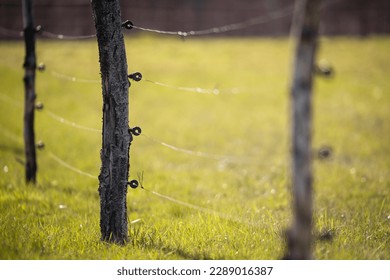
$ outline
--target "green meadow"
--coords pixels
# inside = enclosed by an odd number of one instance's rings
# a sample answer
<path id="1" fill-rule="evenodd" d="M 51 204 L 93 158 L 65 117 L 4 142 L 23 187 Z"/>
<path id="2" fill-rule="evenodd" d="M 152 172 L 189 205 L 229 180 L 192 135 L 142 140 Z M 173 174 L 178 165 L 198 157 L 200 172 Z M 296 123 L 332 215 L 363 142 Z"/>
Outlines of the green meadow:
<path id="1" fill-rule="evenodd" d="M 102 103 L 97 46 L 96 40 L 76 41 L 37 40 L 37 61 L 45 64 L 46 70 L 36 74 L 37 102 L 43 102 L 44 109 L 36 112 L 35 122 L 36 140 L 44 142 L 45 148 L 37 151 L 38 181 L 36 185 L 26 185 L 24 181 L 23 118 L 23 73 L 24 45 L 22 41 L 0 41 L 0 259 L 280 259 L 284 252 L 284 231 L 291 223 L 290 158 L 290 109 L 289 88 L 291 77 L 293 45 L 287 38 L 190 38 L 135 36 L 125 38 L 129 73 L 141 72 L 144 80 L 130 84 L 130 126 L 142 127 L 142 134 L 134 139 L 131 146 L 130 179 L 141 179 L 143 188 L 128 189 L 129 244 L 122 246 L 100 242 L 98 180 L 100 163 Z M 321 38 L 317 58 L 318 64 L 330 66 L 335 70 L 330 77 L 315 76 L 313 107 L 314 234 L 314 255 L 316 259 L 390 259 L 390 37 L 341 38 Z"/>

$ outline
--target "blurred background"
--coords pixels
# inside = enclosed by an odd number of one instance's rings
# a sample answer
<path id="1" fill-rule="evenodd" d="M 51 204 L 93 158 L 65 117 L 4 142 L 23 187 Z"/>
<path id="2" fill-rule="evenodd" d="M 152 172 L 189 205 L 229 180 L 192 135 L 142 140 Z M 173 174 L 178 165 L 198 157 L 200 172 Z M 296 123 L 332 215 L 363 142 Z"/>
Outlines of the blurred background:
<path id="1" fill-rule="evenodd" d="M 121 0 L 123 20 L 131 20 L 135 25 L 154 29 L 178 31 L 197 30 L 244 21 L 254 17 L 266 16 L 278 11 L 289 10 L 295 2 L 290 0 L 165 0 Z M 390 32 L 390 0 L 323 0 L 321 35 L 347 35 L 364 36 L 372 34 L 385 34 Z M 35 0 L 34 4 L 36 25 L 41 25 L 50 32 L 76 36 L 94 34 L 94 30 L 90 0 Z M 287 15 L 264 24 L 260 27 L 254 26 L 241 30 L 228 32 L 222 35 L 237 36 L 288 36 L 293 13 L 287 13 Z M 0 0 L 0 26 L 6 29 L 15 30 L 22 30 L 21 1 L 11 0 Z M 5 32 L 0 30 L 0 39 L 15 39 L 15 34 Z"/>

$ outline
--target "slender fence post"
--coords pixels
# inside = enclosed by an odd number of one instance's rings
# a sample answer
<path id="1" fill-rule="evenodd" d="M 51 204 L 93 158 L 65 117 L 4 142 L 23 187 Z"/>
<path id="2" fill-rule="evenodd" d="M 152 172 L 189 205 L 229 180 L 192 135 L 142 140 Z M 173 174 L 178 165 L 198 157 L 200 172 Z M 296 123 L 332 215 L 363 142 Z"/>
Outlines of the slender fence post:
<path id="1" fill-rule="evenodd" d="M 23 22 L 25 45 L 25 51 L 26 49 L 24 64 L 23 66 L 25 70 L 24 80 L 25 96 L 24 119 L 24 133 L 25 155 L 25 175 L 26 183 L 36 183 L 36 170 L 37 172 L 36 154 L 34 126 L 35 94 L 35 76 L 36 66 L 35 43 L 35 31 L 32 8 L 33 2 L 32 0 L 22 0 L 23 14 Z"/>
<path id="2" fill-rule="evenodd" d="M 312 182 L 311 144 L 312 122 L 312 78 L 314 70 L 314 63 L 317 43 L 319 20 L 319 8 L 320 0 L 298 0 L 296 12 L 297 36 L 297 43 L 295 53 L 294 70 L 291 90 L 292 114 L 292 179 L 293 205 L 294 216 L 292 225 L 287 234 L 287 252 L 285 256 L 286 259 L 312 259 L 312 216 L 313 208 L 312 195 L 313 191 Z"/>
<path id="3" fill-rule="evenodd" d="M 92 0 L 92 6 L 95 23 L 99 53 L 102 84 L 103 106 L 103 124 L 101 158 L 102 163 L 99 177 L 100 211 L 101 240 L 121 244 L 127 243 L 128 239 L 127 204 L 126 199 L 129 168 L 129 151 L 132 138 L 128 123 L 129 107 L 128 99 L 129 83 L 127 72 L 127 65 L 124 40 L 121 28 L 121 14 L 119 0 Z"/>

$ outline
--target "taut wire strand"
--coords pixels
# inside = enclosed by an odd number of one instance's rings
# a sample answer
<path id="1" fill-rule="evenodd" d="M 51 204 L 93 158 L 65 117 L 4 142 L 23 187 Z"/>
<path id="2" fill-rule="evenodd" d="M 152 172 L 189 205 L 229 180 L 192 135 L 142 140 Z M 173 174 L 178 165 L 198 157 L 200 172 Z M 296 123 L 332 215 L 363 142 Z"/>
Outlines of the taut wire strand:
<path id="1" fill-rule="evenodd" d="M 46 114 L 53 119 L 59 122 L 70 126 L 75 128 L 92 132 L 96 132 L 101 133 L 102 131 L 103 130 L 88 127 L 80 125 L 74 122 L 67 120 L 62 117 L 61 117 L 50 111 L 46 110 L 45 109 Z"/>
<path id="2" fill-rule="evenodd" d="M 256 226 L 256 224 L 246 221 L 244 221 L 240 219 L 220 212 L 203 207 L 186 202 L 182 201 L 166 195 L 158 193 L 158 192 L 146 189 L 143 185 L 141 188 L 145 191 L 165 200 L 169 201 L 176 204 L 189 208 L 193 209 L 197 211 L 216 216 L 222 219 L 238 223 L 245 224 L 252 226 Z"/>
<path id="3" fill-rule="evenodd" d="M 292 6 L 285 9 L 272 12 L 266 15 L 261 16 L 252 18 L 242 22 L 225 25 L 218 27 L 214 27 L 201 30 L 183 31 L 166 31 L 148 28 L 132 25 L 133 28 L 148 32 L 151 32 L 159 34 L 170 35 L 178 35 L 183 37 L 196 36 L 215 34 L 223 33 L 231 31 L 243 29 L 256 25 L 262 24 L 285 17 L 291 15 L 293 11 Z"/>
<path id="4" fill-rule="evenodd" d="M 97 179 L 98 179 L 98 177 L 86 172 L 79 169 L 67 163 L 57 156 L 51 152 L 49 152 L 49 156 L 58 163 L 64 167 L 65 167 L 79 174 L 90 178 Z"/>

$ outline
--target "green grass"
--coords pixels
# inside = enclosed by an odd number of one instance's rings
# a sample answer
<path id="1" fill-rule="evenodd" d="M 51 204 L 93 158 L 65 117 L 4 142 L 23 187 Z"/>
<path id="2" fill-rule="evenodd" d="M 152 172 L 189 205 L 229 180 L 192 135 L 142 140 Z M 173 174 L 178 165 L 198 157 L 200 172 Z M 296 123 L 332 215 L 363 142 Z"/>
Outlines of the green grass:
<path id="1" fill-rule="evenodd" d="M 50 73 L 55 72 L 84 79 L 100 79 L 96 41 L 70 42 L 37 41 L 37 61 L 46 63 L 47 71 L 37 74 L 37 99 L 45 104 L 45 110 L 36 113 L 36 138 L 45 142 L 45 149 L 38 152 L 38 185 L 24 185 L 22 130 L 23 102 L 22 66 L 24 54 L 22 42 L 0 42 L 0 247 L 0 259 L 279 259 L 284 253 L 283 231 L 290 225 L 289 95 L 288 90 L 291 73 L 291 44 L 285 39 L 189 39 L 184 42 L 176 38 L 156 37 L 136 37 L 126 39 L 129 72 L 140 71 L 146 79 L 178 86 L 227 89 L 238 88 L 239 94 L 208 95 L 158 86 L 147 81 L 133 82 L 130 91 L 130 126 L 140 125 L 147 137 L 137 136 L 131 147 L 131 179 L 136 179 L 138 173 L 143 172 L 145 188 L 198 207 L 191 207 L 159 197 L 139 188 L 128 190 L 128 221 L 142 220 L 129 226 L 130 241 L 125 247 L 100 242 L 98 181 L 70 170 L 53 159 L 52 155 L 81 170 L 94 175 L 99 174 L 101 138 L 99 133 L 81 130 L 49 118 L 48 111 L 83 126 L 101 129 L 101 100 L 100 83 L 79 83 L 56 78 Z M 324 160 L 314 159 L 315 187 L 315 259 L 390 259 L 390 140 L 390 37 L 374 37 L 365 39 L 337 38 L 322 38 L 317 59 L 329 62 L 336 70 L 332 79 L 316 77 L 314 101 L 314 152 L 324 144 L 333 148 L 332 158 Z M 186 149 L 214 154 L 232 156 L 233 160 L 211 159 L 178 152 L 152 141 L 150 137 Z"/>

